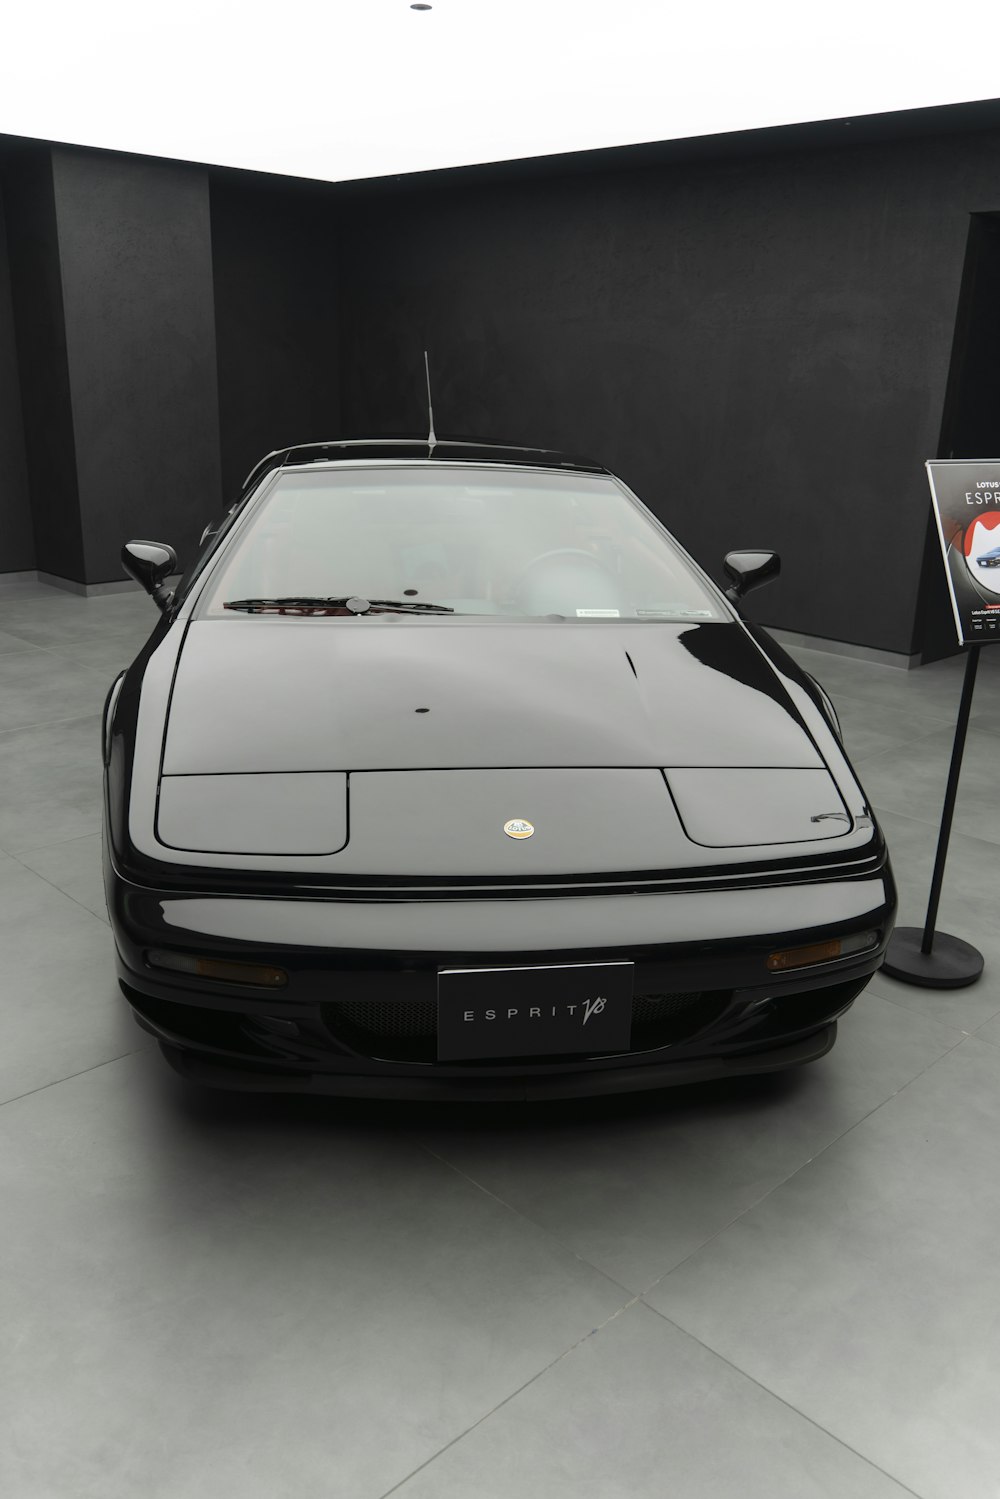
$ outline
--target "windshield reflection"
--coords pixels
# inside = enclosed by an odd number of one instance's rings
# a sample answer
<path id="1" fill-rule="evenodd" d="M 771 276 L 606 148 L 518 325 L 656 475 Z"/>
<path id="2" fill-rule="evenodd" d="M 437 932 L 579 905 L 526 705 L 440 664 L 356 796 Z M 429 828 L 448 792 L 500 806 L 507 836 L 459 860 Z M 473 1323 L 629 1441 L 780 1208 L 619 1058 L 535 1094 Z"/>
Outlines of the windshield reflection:
<path id="1" fill-rule="evenodd" d="M 722 618 L 719 606 L 681 552 L 611 476 L 525 470 L 494 470 L 427 464 L 363 468 L 294 469 L 281 473 L 261 504 L 237 532 L 210 585 L 205 610 L 216 615 L 241 607 L 245 613 L 324 613 L 329 616 L 365 615 L 380 608 L 401 612 L 588 621 Z"/>

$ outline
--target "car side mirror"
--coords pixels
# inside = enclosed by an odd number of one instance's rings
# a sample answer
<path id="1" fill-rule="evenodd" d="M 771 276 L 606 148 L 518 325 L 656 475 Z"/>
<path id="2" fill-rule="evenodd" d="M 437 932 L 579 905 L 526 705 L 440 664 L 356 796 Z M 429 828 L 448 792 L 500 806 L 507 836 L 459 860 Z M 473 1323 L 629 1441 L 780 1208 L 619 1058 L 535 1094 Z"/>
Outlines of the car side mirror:
<path id="1" fill-rule="evenodd" d="M 780 573 L 780 557 L 776 552 L 764 550 L 729 551 L 724 560 L 723 568 L 732 585 L 725 591 L 727 599 L 735 603 L 751 590 L 775 579 Z"/>
<path id="2" fill-rule="evenodd" d="M 174 593 L 165 587 L 165 580 L 177 570 L 177 557 L 173 548 L 162 543 L 134 540 L 126 543 L 122 548 L 121 559 L 124 570 L 154 599 L 160 609 L 164 611 L 169 607 Z"/>

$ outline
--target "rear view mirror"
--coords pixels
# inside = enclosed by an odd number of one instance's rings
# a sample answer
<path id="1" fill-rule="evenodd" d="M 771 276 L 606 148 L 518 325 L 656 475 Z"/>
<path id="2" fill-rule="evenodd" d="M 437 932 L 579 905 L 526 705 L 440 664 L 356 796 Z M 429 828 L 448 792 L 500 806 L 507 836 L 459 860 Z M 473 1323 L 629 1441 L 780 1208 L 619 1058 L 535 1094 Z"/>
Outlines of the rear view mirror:
<path id="1" fill-rule="evenodd" d="M 724 558 L 723 568 L 732 585 L 726 590 L 726 597 L 735 603 L 751 590 L 775 579 L 780 574 L 780 557 L 776 552 L 765 550 L 730 551 Z"/>
<path id="2" fill-rule="evenodd" d="M 133 540 L 126 543 L 122 548 L 121 557 L 123 568 L 154 600 L 162 611 L 167 609 L 173 597 L 173 592 L 165 587 L 165 580 L 178 570 L 176 552 L 170 546 L 154 542 Z"/>

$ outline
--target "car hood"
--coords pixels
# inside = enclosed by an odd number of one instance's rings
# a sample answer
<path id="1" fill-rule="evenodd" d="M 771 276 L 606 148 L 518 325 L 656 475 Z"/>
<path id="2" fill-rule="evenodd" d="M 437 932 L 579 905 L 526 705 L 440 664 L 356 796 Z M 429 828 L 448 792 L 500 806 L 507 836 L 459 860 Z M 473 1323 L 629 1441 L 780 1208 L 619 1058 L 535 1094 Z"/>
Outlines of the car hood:
<path id="1" fill-rule="evenodd" d="M 738 622 L 615 624 L 422 619 L 385 615 L 351 620 L 249 616 L 192 622 L 187 628 L 171 695 L 162 770 L 168 775 L 542 767 L 821 767 L 824 762 L 779 678 Z"/>

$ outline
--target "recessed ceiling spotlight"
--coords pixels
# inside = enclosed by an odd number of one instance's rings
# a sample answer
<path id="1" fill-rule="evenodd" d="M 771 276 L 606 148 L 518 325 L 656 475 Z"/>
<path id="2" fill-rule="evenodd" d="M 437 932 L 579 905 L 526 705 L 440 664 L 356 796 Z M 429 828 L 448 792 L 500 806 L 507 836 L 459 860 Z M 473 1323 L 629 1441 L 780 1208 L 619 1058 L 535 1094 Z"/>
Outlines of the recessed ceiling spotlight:
<path id="1" fill-rule="evenodd" d="M 432 9 L 432 5 L 427 3 L 412 3 L 410 6 L 411 9 L 417 11 L 429 11 Z"/>

